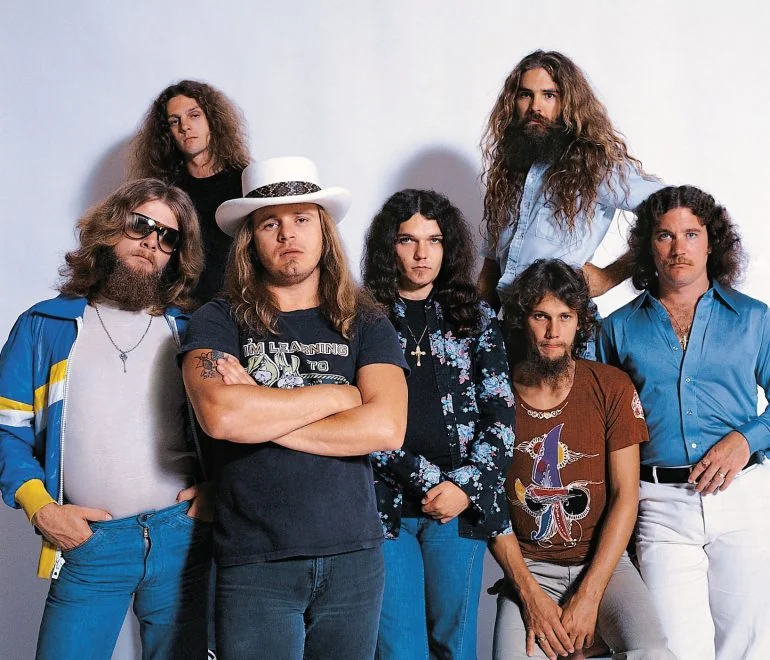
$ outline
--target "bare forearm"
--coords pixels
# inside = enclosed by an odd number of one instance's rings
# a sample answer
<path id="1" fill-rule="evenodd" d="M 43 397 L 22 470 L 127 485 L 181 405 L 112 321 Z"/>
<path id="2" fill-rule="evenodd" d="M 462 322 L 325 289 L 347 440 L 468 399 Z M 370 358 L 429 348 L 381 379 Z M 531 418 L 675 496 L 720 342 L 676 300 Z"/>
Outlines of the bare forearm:
<path id="1" fill-rule="evenodd" d="M 285 390 L 245 385 L 228 385 L 211 392 L 205 397 L 190 396 L 199 421 L 207 434 L 214 438 L 241 443 L 257 443 L 272 440 L 348 408 L 352 405 L 351 397 L 342 389 L 347 386 L 321 385 Z"/>
<path id="2" fill-rule="evenodd" d="M 638 504 L 638 498 L 633 494 L 623 495 L 619 494 L 611 499 L 608 507 L 608 511 L 601 530 L 597 548 L 578 590 L 578 593 L 599 600 L 603 595 L 609 580 L 628 544 L 636 519 Z"/>
<path id="3" fill-rule="evenodd" d="M 291 449 L 317 455 L 342 457 L 365 455 L 374 451 L 384 451 L 398 449 L 404 442 L 406 409 L 401 416 L 382 411 L 382 407 L 370 402 L 359 407 L 332 415 L 286 434 L 274 441 L 278 444 Z"/>
<path id="4" fill-rule="evenodd" d="M 592 297 L 597 297 L 605 293 L 630 277 L 631 277 L 633 269 L 633 254 L 629 251 L 610 264 L 602 268 L 597 267 L 592 264 L 587 264 L 584 268 L 584 273 L 587 277 L 589 286 L 589 292 Z"/>
<path id="5" fill-rule="evenodd" d="M 526 565 L 517 539 L 514 534 L 507 534 L 492 538 L 488 546 L 491 553 L 502 569 L 507 579 L 511 582 L 515 589 L 520 595 L 528 593 L 535 587 L 540 587 Z"/>
<path id="6" fill-rule="evenodd" d="M 321 385 L 288 389 L 270 388 L 257 385 L 235 358 L 215 350 L 200 349 L 186 355 L 183 364 L 184 383 L 197 417 L 205 432 L 213 438 L 243 443 L 257 443 L 272 440 L 325 417 L 359 405 L 361 401 L 359 390 L 349 385 Z"/>

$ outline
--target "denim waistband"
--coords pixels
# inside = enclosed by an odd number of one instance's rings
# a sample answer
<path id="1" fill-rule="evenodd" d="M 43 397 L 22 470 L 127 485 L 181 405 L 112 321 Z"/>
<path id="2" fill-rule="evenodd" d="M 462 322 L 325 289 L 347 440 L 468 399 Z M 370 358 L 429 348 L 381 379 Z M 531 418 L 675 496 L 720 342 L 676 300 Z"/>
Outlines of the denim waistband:
<path id="1" fill-rule="evenodd" d="M 158 510 L 152 510 L 126 517 L 103 521 L 92 521 L 89 523 L 92 528 L 107 528 L 116 529 L 127 528 L 138 525 L 145 527 L 156 524 L 164 523 L 169 519 L 182 514 L 186 514 L 190 507 L 191 501 L 184 501 L 175 504 L 169 507 Z"/>

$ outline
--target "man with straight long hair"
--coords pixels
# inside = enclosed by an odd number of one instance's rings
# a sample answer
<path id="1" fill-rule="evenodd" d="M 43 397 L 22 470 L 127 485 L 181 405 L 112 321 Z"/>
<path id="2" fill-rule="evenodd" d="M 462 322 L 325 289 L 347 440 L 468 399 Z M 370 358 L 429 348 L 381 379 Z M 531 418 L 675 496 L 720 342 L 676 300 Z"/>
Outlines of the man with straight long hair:
<path id="1" fill-rule="evenodd" d="M 516 339 L 526 347 L 524 358 L 515 365 L 512 376 L 517 400 L 515 456 L 506 483 L 514 535 L 496 536 L 490 548 L 506 575 L 499 589 L 493 658 L 503 660 L 571 654 L 588 655 L 600 636 L 615 658 L 629 660 L 673 660 L 647 590 L 625 550 L 635 523 L 639 484 L 639 445 L 647 441 L 647 430 L 639 398 L 628 376 L 618 369 L 579 357 L 594 329 L 595 309 L 582 273 L 559 260 L 537 260 L 514 283 L 506 311 Z"/>
<path id="2" fill-rule="evenodd" d="M 463 215 L 446 197 L 429 190 L 402 190 L 389 198 L 373 221 L 367 235 L 363 276 L 366 287 L 388 310 L 411 370 L 409 381 L 409 411 L 404 449 L 373 454 L 379 511 L 387 539 L 384 548 L 386 567 L 385 591 L 378 643 L 378 658 L 400 660 L 431 657 L 459 660 L 476 660 L 477 612 L 487 538 L 510 531 L 503 481 L 513 453 L 513 401 L 501 333 L 492 309 L 479 300 L 472 281 L 473 243 Z"/>
<path id="3" fill-rule="evenodd" d="M 43 539 L 38 575 L 52 580 L 41 624 L 36 657 L 44 659 L 107 658 L 111 655 L 132 597 L 145 658 L 205 658 L 212 506 L 208 501 L 202 448 L 195 431 L 174 357 L 192 305 L 190 295 L 203 265 L 195 210 L 185 192 L 155 179 L 139 179 L 119 189 L 79 221 L 79 247 L 66 254 L 60 297 L 38 303 L 19 317 L 0 356 L 0 489 L 7 505 L 23 509 Z"/>
<path id="4" fill-rule="evenodd" d="M 205 256 L 205 266 L 194 295 L 199 302 L 206 302 L 220 293 L 224 279 L 225 266 L 232 239 L 217 227 L 214 215 L 216 209 L 223 201 L 237 197 L 241 189 L 241 173 L 250 160 L 245 121 L 239 109 L 222 92 L 203 82 L 191 80 L 182 80 L 165 88 L 152 103 L 134 140 L 134 174 L 138 177 L 156 177 L 180 187 L 190 196 L 199 216 Z"/>
<path id="5" fill-rule="evenodd" d="M 510 73 L 490 115 L 483 140 L 484 178 L 486 185 L 484 212 L 487 239 L 479 285 L 481 296 L 497 310 L 505 300 L 515 278 L 538 258 L 559 258 L 574 266 L 583 267 L 592 296 L 599 296 L 630 276 L 630 263 L 627 255 L 602 270 L 589 263 L 606 234 L 617 210 L 631 210 L 662 185 L 644 175 L 640 161 L 631 156 L 622 135 L 617 131 L 581 69 L 565 55 L 559 52 L 537 50 L 523 58 Z"/>
<path id="6" fill-rule="evenodd" d="M 650 442 L 643 446 L 637 548 L 640 571 L 650 589 L 674 651 L 681 660 L 726 660 L 770 657 L 770 578 L 767 571 L 770 533 L 770 408 L 757 415 L 757 385 L 770 394 L 770 311 L 766 304 L 734 290 L 745 261 L 739 234 L 728 213 L 711 195 L 692 186 L 667 187 L 650 197 L 637 210 L 637 219 L 628 239 L 634 255 L 633 284 L 644 292 L 605 320 L 599 342 L 600 359 L 626 370 L 638 388 L 650 431 Z"/>
<path id="7" fill-rule="evenodd" d="M 342 219 L 350 203 L 348 190 L 320 187 L 316 165 L 305 158 L 274 158 L 248 166 L 243 175 L 243 198 L 227 201 L 217 210 L 217 222 L 235 240 L 227 270 L 226 299 L 209 302 L 194 315 L 183 351 L 183 375 L 200 423 L 213 438 L 217 477 L 217 525 L 214 536 L 217 567 L 217 654 L 224 660 L 254 656 L 276 659 L 331 658 L 358 660 L 374 656 L 383 585 L 382 531 L 378 519 L 369 452 L 398 449 L 403 442 L 406 413 L 405 362 L 393 327 L 366 295 L 359 292 L 350 274 L 335 223 Z"/>

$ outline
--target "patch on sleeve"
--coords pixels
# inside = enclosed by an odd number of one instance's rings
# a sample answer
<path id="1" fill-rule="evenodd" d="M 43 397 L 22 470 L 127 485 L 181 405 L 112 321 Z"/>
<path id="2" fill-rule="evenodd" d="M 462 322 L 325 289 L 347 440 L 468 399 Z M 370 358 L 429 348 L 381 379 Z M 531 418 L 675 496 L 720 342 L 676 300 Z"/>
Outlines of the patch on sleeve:
<path id="1" fill-rule="evenodd" d="M 645 419 L 643 408 L 638 394 L 635 390 L 634 392 L 631 404 L 632 410 L 635 418 L 643 420 Z"/>

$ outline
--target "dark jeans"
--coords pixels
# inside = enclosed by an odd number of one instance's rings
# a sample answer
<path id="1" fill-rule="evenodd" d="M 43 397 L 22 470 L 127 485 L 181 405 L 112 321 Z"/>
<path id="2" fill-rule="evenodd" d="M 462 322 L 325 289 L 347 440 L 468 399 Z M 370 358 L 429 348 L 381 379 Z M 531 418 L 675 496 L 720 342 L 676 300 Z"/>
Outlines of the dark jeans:
<path id="1" fill-rule="evenodd" d="M 293 559 L 218 567 L 216 617 L 217 655 L 220 660 L 270 659 L 277 660 L 366 660 L 374 657 L 384 582 L 384 564 L 381 547 L 370 549 L 323 557 Z"/>

